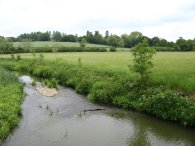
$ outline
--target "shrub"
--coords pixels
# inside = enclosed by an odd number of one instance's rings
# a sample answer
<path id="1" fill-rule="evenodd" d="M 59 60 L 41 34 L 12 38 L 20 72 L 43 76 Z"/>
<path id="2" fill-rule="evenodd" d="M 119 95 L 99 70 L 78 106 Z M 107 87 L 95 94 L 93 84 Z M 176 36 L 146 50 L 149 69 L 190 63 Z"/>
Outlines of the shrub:
<path id="1" fill-rule="evenodd" d="M 121 107 L 125 109 L 131 108 L 130 104 L 131 106 L 131 104 L 128 96 L 116 96 L 115 98 L 114 96 L 113 103 L 115 105 Z"/>
<path id="2" fill-rule="evenodd" d="M 110 52 L 116 52 L 116 47 L 111 47 L 110 50 Z"/>
<path id="3" fill-rule="evenodd" d="M 182 123 L 184 125 L 189 125 L 194 126 L 195 124 L 195 101 L 191 99 L 186 97 L 182 97 L 182 96 L 172 91 L 164 90 L 166 91 L 159 91 L 158 93 L 147 98 L 144 98 L 140 99 L 140 108 L 146 111 L 155 115 L 156 116 L 166 120 L 178 121 Z"/>
<path id="4" fill-rule="evenodd" d="M 116 96 L 116 88 L 115 84 L 111 83 L 113 82 L 105 81 L 99 81 L 95 83 L 91 89 L 89 93 L 88 98 L 89 100 L 95 102 L 104 103 L 111 104 L 114 96 Z"/>
<path id="5" fill-rule="evenodd" d="M 91 78 L 87 76 L 86 76 L 81 80 L 79 80 L 81 81 L 77 84 L 76 89 L 77 92 L 82 94 L 87 95 L 91 89 L 95 81 L 94 81 L 93 77 Z"/>
<path id="6" fill-rule="evenodd" d="M 21 57 L 18 53 L 16 56 L 16 60 L 18 61 L 21 60 Z"/>
<path id="7" fill-rule="evenodd" d="M 47 79 L 42 82 L 49 88 L 56 88 L 57 90 L 58 86 L 58 81 L 54 78 L 50 79 L 52 80 L 47 80 Z"/>
<path id="8" fill-rule="evenodd" d="M 130 70 L 131 68 L 132 70 L 140 75 L 140 79 L 137 82 L 138 86 L 140 86 L 140 89 L 147 88 L 150 82 L 150 69 L 153 67 L 152 58 L 155 52 L 156 51 L 152 48 L 148 48 L 148 43 L 146 39 L 145 39 L 140 43 L 132 50 L 133 52 L 133 62 L 134 62 L 133 66 L 130 66 Z"/>

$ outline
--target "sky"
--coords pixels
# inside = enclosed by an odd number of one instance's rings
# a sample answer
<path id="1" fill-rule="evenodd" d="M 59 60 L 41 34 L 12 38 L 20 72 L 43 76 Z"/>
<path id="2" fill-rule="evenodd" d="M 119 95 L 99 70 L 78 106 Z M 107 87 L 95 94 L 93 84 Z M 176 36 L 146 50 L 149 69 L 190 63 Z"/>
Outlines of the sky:
<path id="1" fill-rule="evenodd" d="M 40 31 L 44 32 L 57 30 L 69 34 L 85 35 L 87 30 L 94 32 L 97 30 L 104 35 L 107 29 L 110 33 L 120 35 L 125 33 L 129 34 L 134 31 L 142 32 L 142 34 L 151 38 L 157 36 L 161 38 L 164 38 L 170 41 L 174 41 L 181 37 L 188 39 L 195 39 L 195 0 L 0 0 L 0 36 L 10 37 L 11 36 L 17 37 L 19 34 Z"/>

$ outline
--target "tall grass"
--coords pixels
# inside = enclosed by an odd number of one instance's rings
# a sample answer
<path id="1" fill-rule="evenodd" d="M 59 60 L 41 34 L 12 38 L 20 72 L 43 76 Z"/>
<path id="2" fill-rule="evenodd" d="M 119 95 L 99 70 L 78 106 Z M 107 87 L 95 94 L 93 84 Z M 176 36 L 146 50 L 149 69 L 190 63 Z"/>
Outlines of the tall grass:
<path id="1" fill-rule="evenodd" d="M 20 118 L 21 112 L 21 105 L 23 97 L 23 88 L 21 84 L 21 82 L 20 84 L 16 75 L 7 71 L 4 69 L 0 68 L 0 143 L 1 145 L 1 141 L 5 139 L 16 125 L 18 124 Z"/>
<path id="2" fill-rule="evenodd" d="M 19 82 L 18 81 L 18 77 L 14 74 L 10 72 L 5 70 L 6 69 L 0 68 L 0 83 L 1 85 L 5 85 L 15 83 Z"/>

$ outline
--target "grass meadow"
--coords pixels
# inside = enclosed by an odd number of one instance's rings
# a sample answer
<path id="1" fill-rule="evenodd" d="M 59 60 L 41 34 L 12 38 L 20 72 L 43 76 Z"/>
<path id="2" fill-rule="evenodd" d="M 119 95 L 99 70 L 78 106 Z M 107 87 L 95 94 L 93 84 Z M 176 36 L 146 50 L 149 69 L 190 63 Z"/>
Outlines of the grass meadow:
<path id="1" fill-rule="evenodd" d="M 166 87 L 173 89 L 180 89 L 189 92 L 195 92 L 195 52 L 157 52 L 154 57 L 154 67 L 152 70 L 153 77 L 155 81 L 161 82 L 162 84 L 166 85 Z M 45 60 L 52 60 L 56 61 L 56 60 L 64 62 L 65 61 L 69 62 L 73 64 L 78 64 L 78 59 L 81 58 L 81 62 L 83 66 L 88 67 L 94 69 L 103 70 L 107 70 L 117 72 L 130 72 L 128 66 L 132 64 L 132 54 L 129 52 L 78 52 L 80 53 L 75 52 L 73 53 L 44 53 L 44 56 Z M 32 54 L 21 54 L 21 58 L 32 58 Z M 0 58 L 10 58 L 10 55 L 0 55 Z"/>
<path id="2" fill-rule="evenodd" d="M 60 47 L 64 46 L 69 47 L 79 47 L 80 45 L 80 43 L 76 42 L 60 42 L 44 41 L 37 41 L 33 42 L 13 42 L 13 46 L 16 47 L 30 47 L 28 48 L 33 47 L 31 48 L 36 47 Z M 110 47 L 110 46 L 95 44 L 87 44 L 86 47 L 106 47 L 104 48 Z"/>

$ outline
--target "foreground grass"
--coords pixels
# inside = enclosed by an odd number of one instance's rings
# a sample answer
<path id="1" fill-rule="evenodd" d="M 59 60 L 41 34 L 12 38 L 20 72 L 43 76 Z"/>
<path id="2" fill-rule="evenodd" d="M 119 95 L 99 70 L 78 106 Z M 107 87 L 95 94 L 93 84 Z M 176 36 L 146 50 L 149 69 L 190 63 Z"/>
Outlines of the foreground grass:
<path id="1" fill-rule="evenodd" d="M 186 125 L 195 126 L 195 101 L 189 97 L 181 95 L 180 92 L 176 92 L 171 90 L 166 89 L 163 85 L 159 83 L 151 82 L 147 88 L 143 89 L 139 85 L 137 81 L 138 77 L 130 72 L 121 72 L 110 70 L 106 70 L 94 68 L 80 64 L 72 64 L 61 61 L 44 61 L 37 57 L 31 60 L 22 60 L 18 61 L 5 59 L 0 61 L 0 66 L 13 71 L 17 71 L 31 74 L 42 79 L 52 80 L 56 80 L 59 84 L 71 87 L 75 89 L 78 93 L 86 95 L 90 101 L 99 103 L 103 103 L 120 107 L 126 109 L 133 109 L 151 114 L 162 119 L 174 121 L 181 123 L 182 125 Z"/>
<path id="2" fill-rule="evenodd" d="M 18 123 L 20 118 L 21 112 L 21 105 L 23 97 L 23 89 L 21 84 L 20 84 L 16 75 L 5 70 L 1 68 L 0 69 L 0 142 L 6 138 L 11 131 Z"/>
<path id="3" fill-rule="evenodd" d="M 157 53 L 154 57 L 154 68 L 152 69 L 152 73 L 153 79 L 157 82 L 159 82 L 165 86 L 169 89 L 173 89 L 180 90 L 190 93 L 194 93 L 195 91 L 195 52 L 157 52 Z M 92 68 L 95 70 L 99 70 L 117 72 L 129 72 L 128 64 L 132 64 L 132 56 L 130 52 L 98 52 L 94 53 L 90 52 L 76 53 L 77 52 L 73 53 L 45 53 L 43 57 L 47 60 L 51 60 L 55 61 L 57 60 L 62 62 L 66 61 L 72 64 L 78 64 L 78 58 L 81 58 L 81 62 L 83 66 L 90 68 Z M 32 54 L 21 54 L 21 58 L 32 58 Z M 0 55 L 0 58 L 10 58 L 10 55 Z"/>

